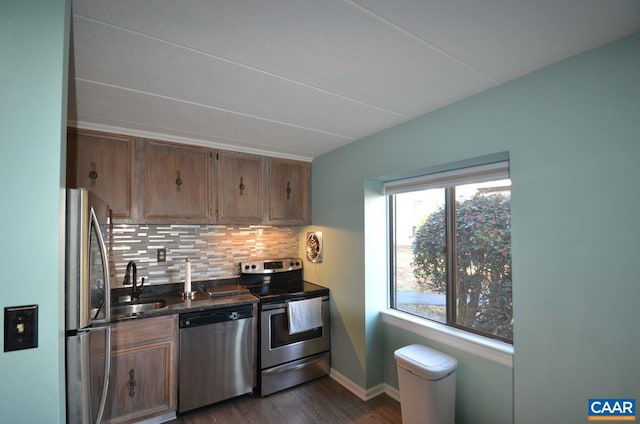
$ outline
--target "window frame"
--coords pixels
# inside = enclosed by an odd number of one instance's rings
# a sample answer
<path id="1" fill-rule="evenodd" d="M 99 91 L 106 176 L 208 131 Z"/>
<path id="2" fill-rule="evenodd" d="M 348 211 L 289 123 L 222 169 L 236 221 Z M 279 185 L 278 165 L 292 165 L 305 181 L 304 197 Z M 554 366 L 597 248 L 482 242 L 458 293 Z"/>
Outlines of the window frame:
<path id="1" fill-rule="evenodd" d="M 467 184 L 510 179 L 509 170 L 509 160 L 495 163 L 442 172 L 393 181 L 384 184 L 387 206 L 387 214 L 389 277 L 389 308 L 401 314 L 407 314 L 440 325 L 446 326 L 511 345 L 514 340 L 462 325 L 455 322 L 457 312 L 456 291 L 457 287 L 456 212 L 456 187 Z M 419 191 L 435 188 L 444 189 L 445 230 L 446 290 L 445 294 L 446 302 L 446 318 L 444 322 L 409 311 L 397 308 L 397 292 L 395 247 L 396 243 L 396 194 Z M 513 297 L 511 301 L 513 309 Z"/>

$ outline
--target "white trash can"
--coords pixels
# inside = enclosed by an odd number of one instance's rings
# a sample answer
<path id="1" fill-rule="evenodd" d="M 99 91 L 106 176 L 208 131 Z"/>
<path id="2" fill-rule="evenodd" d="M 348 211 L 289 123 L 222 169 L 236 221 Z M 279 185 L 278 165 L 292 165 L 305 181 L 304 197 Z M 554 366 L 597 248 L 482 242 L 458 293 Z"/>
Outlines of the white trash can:
<path id="1" fill-rule="evenodd" d="M 455 424 L 455 370 L 457 366 L 457 360 L 448 355 L 422 345 L 414 344 L 395 350 L 394 355 L 397 365 L 401 410 L 403 424 Z"/>

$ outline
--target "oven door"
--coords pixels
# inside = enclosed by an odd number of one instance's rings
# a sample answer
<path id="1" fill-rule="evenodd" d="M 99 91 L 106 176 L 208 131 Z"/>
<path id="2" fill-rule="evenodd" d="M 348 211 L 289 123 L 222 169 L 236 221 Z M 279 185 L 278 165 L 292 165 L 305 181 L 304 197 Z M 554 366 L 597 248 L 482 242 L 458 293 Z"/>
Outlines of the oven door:
<path id="1" fill-rule="evenodd" d="M 329 297 L 324 295 L 322 305 L 322 327 L 307 331 L 290 335 L 288 322 L 287 303 L 267 304 L 262 304 L 261 321 L 261 369 L 264 369 L 330 350 L 330 342 Z"/>

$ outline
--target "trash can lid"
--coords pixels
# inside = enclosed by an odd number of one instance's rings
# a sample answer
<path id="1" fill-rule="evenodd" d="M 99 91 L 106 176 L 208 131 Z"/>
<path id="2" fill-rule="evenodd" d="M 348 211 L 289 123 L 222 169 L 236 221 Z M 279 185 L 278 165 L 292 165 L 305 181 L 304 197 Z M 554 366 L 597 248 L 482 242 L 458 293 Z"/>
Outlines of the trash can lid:
<path id="1" fill-rule="evenodd" d="M 394 352 L 394 356 L 399 366 L 424 379 L 431 380 L 438 380 L 446 376 L 455 370 L 457 366 L 457 360 L 446 354 L 422 345 L 414 344 L 398 349 Z"/>

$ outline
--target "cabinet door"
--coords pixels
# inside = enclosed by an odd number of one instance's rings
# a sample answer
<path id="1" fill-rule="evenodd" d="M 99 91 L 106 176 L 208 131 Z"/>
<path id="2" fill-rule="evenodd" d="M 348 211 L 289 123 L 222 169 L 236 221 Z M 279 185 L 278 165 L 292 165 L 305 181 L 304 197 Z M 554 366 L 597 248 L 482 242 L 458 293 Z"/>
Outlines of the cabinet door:
<path id="1" fill-rule="evenodd" d="M 264 157 L 240 153 L 221 151 L 218 154 L 218 223 L 242 223 L 259 224 L 263 222 L 263 210 L 265 189 L 263 176 L 264 172 Z"/>
<path id="2" fill-rule="evenodd" d="M 152 142 L 147 142 L 145 152 L 145 221 L 208 223 L 211 219 L 209 188 L 209 167 L 211 151 L 203 148 L 173 145 L 168 143 Z"/>
<path id="3" fill-rule="evenodd" d="M 176 315 L 153 318 L 146 318 L 115 325 L 113 331 L 113 343 L 110 382 L 104 416 L 105 423 L 129 423 L 169 414 L 176 411 L 177 403 L 177 332 Z"/>
<path id="4" fill-rule="evenodd" d="M 133 139 L 129 137 L 81 130 L 70 129 L 68 133 L 67 156 L 67 188 L 86 188 L 94 192 L 109 204 L 113 212 L 113 218 L 126 220 L 132 218 L 132 177 Z"/>
<path id="5" fill-rule="evenodd" d="M 309 184 L 310 180 L 309 176 L 310 168 L 309 163 L 282 159 L 271 158 L 269 172 L 269 222 L 275 224 L 306 224 L 310 223 L 310 191 Z"/>

